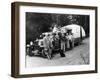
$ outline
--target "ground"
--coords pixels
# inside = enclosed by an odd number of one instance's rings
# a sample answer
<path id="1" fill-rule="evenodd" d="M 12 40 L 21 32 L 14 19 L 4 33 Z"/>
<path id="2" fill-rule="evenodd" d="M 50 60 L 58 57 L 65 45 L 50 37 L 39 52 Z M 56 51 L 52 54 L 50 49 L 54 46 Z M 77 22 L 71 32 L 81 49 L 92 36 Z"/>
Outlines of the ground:
<path id="1" fill-rule="evenodd" d="M 60 54 L 58 54 L 54 55 L 52 59 L 50 60 L 49 60 L 46 58 L 44 58 L 39 56 L 35 56 L 29 57 L 31 56 L 26 56 L 26 67 L 35 67 L 48 66 L 52 66 L 67 65 L 76 65 L 89 64 L 89 38 L 85 38 L 87 39 L 84 39 L 81 45 L 76 46 L 71 50 L 65 52 L 66 57 L 60 57 Z"/>

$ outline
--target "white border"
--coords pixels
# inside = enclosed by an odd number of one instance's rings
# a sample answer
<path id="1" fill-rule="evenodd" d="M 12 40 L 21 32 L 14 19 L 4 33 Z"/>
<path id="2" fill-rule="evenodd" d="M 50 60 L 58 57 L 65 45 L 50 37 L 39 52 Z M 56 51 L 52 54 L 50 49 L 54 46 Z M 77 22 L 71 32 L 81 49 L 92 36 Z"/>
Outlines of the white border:
<path id="1" fill-rule="evenodd" d="M 20 14 L 19 12 L 20 16 L 19 20 L 20 22 L 20 27 L 19 25 L 20 31 L 20 42 L 19 46 L 20 44 L 19 49 L 20 49 L 19 53 L 20 59 L 19 63 L 20 65 L 19 69 L 20 67 L 20 72 L 18 73 L 23 74 L 33 74 L 44 73 L 48 73 L 63 72 L 69 72 L 78 71 L 82 71 L 95 70 L 95 37 L 94 39 L 95 35 L 95 11 L 93 10 L 80 9 L 76 9 L 66 8 L 67 9 L 61 8 L 49 7 L 45 7 L 29 6 L 20 6 Z M 88 65 L 80 65 L 64 66 L 58 66 L 46 67 L 42 67 L 26 68 L 25 65 L 25 43 L 26 39 L 25 41 L 26 37 L 25 39 L 26 34 L 24 33 L 26 33 L 25 30 L 26 25 L 25 22 L 26 18 L 25 20 L 26 16 L 25 18 L 25 12 L 31 12 L 46 13 L 57 13 L 61 14 L 59 13 L 64 14 L 77 14 L 86 15 L 90 15 L 90 64 Z"/>

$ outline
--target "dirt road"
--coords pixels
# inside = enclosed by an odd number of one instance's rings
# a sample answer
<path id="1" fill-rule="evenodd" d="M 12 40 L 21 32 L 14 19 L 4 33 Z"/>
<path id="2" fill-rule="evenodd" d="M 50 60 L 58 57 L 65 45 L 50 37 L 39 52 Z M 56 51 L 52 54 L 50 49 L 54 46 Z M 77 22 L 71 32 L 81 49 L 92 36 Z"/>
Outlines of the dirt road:
<path id="1" fill-rule="evenodd" d="M 52 59 L 50 60 L 49 60 L 46 58 L 44 58 L 39 56 L 35 56 L 29 57 L 31 56 L 26 56 L 26 67 L 35 67 L 48 66 L 52 66 L 67 65 L 76 65 L 89 64 L 89 38 L 88 38 L 84 40 L 83 40 L 82 44 L 78 46 L 76 46 L 71 50 L 65 52 L 66 57 L 60 57 L 60 54 L 58 54 L 54 55 Z"/>

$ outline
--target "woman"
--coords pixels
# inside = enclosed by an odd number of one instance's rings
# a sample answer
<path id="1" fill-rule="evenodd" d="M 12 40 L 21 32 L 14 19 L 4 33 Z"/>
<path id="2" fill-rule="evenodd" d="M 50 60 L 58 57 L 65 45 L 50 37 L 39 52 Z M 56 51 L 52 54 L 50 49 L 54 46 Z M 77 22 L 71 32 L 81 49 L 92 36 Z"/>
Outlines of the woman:
<path id="1" fill-rule="evenodd" d="M 66 38 L 66 49 L 67 51 L 70 47 L 69 42 L 68 34 L 67 32 L 65 36 Z"/>
<path id="2" fill-rule="evenodd" d="M 72 32 L 70 31 L 68 35 L 68 36 L 70 47 L 71 50 L 74 46 L 74 40 Z"/>

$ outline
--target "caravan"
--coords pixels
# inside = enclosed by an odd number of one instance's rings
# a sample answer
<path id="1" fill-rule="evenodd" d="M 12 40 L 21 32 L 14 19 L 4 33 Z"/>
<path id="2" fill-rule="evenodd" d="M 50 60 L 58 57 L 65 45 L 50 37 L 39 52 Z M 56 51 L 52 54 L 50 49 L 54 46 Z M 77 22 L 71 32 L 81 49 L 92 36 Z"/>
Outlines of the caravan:
<path id="1" fill-rule="evenodd" d="M 82 26 L 74 24 L 70 24 L 72 25 L 68 25 L 61 28 L 62 33 L 63 32 L 67 32 L 71 31 L 73 35 L 74 40 L 74 44 L 80 44 L 83 39 L 84 39 L 86 35 L 85 31 Z"/>

